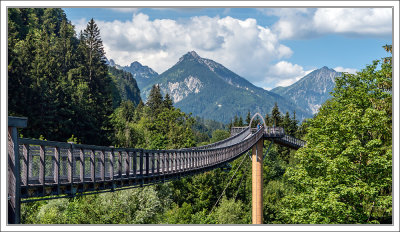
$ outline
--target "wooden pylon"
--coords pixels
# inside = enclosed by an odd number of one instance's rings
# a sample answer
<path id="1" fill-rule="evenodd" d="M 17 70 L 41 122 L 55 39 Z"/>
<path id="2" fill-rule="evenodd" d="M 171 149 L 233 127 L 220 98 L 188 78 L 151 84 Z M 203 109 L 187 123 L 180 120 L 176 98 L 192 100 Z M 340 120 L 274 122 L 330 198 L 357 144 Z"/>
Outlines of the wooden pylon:
<path id="1" fill-rule="evenodd" d="M 263 224 L 263 137 L 252 147 L 252 224 Z"/>

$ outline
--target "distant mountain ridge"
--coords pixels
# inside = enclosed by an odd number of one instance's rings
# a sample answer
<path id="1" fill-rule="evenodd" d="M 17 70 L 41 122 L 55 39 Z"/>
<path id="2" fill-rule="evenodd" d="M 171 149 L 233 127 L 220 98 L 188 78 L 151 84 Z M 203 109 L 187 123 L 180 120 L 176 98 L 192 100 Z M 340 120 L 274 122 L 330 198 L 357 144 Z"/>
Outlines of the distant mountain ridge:
<path id="1" fill-rule="evenodd" d="M 299 119 L 311 117 L 310 113 L 298 107 L 290 101 L 274 93 L 255 86 L 245 79 L 236 74 L 220 64 L 212 60 L 200 57 L 196 52 L 192 51 L 182 56 L 177 63 L 165 72 L 154 78 L 149 78 L 149 84 L 141 89 L 142 99 L 146 99 L 151 89 L 152 85 L 158 84 L 163 94 L 168 93 L 174 102 L 175 106 L 188 113 L 190 112 L 194 115 L 227 123 L 236 115 L 241 115 L 245 117 L 249 109 L 252 112 L 259 112 L 263 114 L 270 113 L 275 102 L 277 102 L 282 112 L 291 112 L 295 111 Z"/>
<path id="2" fill-rule="evenodd" d="M 136 81 L 139 88 L 140 89 L 141 89 L 146 86 L 147 86 L 151 79 L 158 77 L 159 74 L 149 67 L 148 66 L 144 66 L 137 61 L 132 62 L 129 66 L 121 66 L 115 63 L 113 59 L 108 60 L 110 61 L 107 60 L 107 64 L 118 69 L 123 70 L 132 74 Z"/>
<path id="3" fill-rule="evenodd" d="M 342 75 L 342 72 L 337 72 L 333 69 L 332 69 L 325 66 L 321 68 L 313 71 L 307 75 L 302 78 L 298 81 L 291 85 L 286 87 L 277 87 L 271 90 L 273 92 L 293 101 L 296 105 L 305 109 L 313 114 L 317 113 L 322 104 L 331 97 L 330 92 L 332 92 L 335 86 L 335 78 Z"/>
<path id="4" fill-rule="evenodd" d="M 200 57 L 194 50 L 183 55 L 174 66 L 167 70 L 163 74 L 159 74 L 149 67 L 143 65 L 136 61 L 127 66 L 122 66 L 115 64 L 113 60 L 107 61 L 111 66 L 131 73 L 136 80 L 141 94 L 141 99 L 145 102 L 151 89 L 154 84 L 158 84 L 163 94 L 168 93 L 172 99 L 175 106 L 188 113 L 205 118 L 220 121 L 225 123 L 228 122 L 236 115 L 245 117 L 246 111 L 256 112 L 260 112 L 264 115 L 270 113 L 275 102 L 277 102 L 282 113 L 288 111 L 292 114 L 296 110 L 296 115 L 299 121 L 305 118 L 309 118 L 316 113 L 322 104 L 331 97 L 330 93 L 333 89 L 335 85 L 335 77 L 340 76 L 342 74 L 325 66 L 310 73 L 291 85 L 286 87 L 277 87 L 269 91 L 255 86 L 244 78 L 240 76 L 218 63 L 210 59 Z"/>

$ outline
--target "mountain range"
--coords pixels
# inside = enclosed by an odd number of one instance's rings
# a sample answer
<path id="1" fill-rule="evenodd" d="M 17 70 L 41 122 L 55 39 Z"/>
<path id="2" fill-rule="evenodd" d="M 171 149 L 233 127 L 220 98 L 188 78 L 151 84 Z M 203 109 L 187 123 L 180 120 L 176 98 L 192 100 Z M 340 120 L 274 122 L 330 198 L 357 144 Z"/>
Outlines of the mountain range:
<path id="1" fill-rule="evenodd" d="M 335 85 L 335 77 L 341 76 L 342 72 L 338 72 L 325 66 L 321 68 L 313 71 L 307 75 L 302 78 L 298 81 L 291 85 L 286 87 L 277 87 L 271 90 L 271 91 L 280 95 L 292 101 L 298 106 L 304 109 L 313 114 L 317 113 L 322 104 L 331 97 L 330 92 L 332 92 Z"/>
<path id="2" fill-rule="evenodd" d="M 174 102 L 174 105 L 183 111 L 194 115 L 227 123 L 236 115 L 241 116 L 244 118 L 248 111 L 252 113 L 259 112 L 263 115 L 270 113 L 276 101 L 282 113 L 296 111 L 296 115 L 298 120 L 312 117 L 318 108 L 329 96 L 329 92 L 333 89 L 334 83 L 333 76 L 340 75 L 332 69 L 325 67 L 314 71 L 301 79 L 292 85 L 287 87 L 279 87 L 269 91 L 255 86 L 244 78 L 236 74 L 220 64 L 212 60 L 200 57 L 195 51 L 191 51 L 182 56 L 177 63 L 163 73 L 159 74 L 150 68 L 142 65 L 136 61 L 127 66 L 118 66 L 112 59 L 108 63 L 112 66 L 130 72 L 136 80 L 143 100 L 145 102 L 152 86 L 158 84 L 163 94 L 168 93 Z M 321 80 L 321 84 L 317 83 Z"/>

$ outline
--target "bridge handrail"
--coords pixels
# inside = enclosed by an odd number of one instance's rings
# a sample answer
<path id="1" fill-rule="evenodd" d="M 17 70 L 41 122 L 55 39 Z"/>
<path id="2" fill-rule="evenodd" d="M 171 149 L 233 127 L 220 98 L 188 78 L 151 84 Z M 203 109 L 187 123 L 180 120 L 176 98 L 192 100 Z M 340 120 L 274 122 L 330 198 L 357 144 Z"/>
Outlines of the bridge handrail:
<path id="1" fill-rule="evenodd" d="M 154 149 L 132 148 L 125 148 L 105 146 L 90 145 L 84 144 L 79 144 L 67 142 L 63 142 L 43 140 L 28 138 L 18 138 L 19 145 L 29 144 L 32 145 L 44 146 L 64 148 L 79 149 L 89 150 L 122 151 L 129 151 L 133 152 L 137 151 L 141 151 L 154 153 L 159 152 L 166 152 L 166 151 L 170 152 L 193 151 L 210 151 L 217 150 L 234 146 L 242 142 L 242 141 L 222 147 L 216 148 L 214 147 L 216 146 L 231 140 L 232 139 L 225 139 L 215 143 L 202 146 L 198 147 L 185 148 L 177 149 L 167 149 L 169 150 L 162 149 L 152 150 Z M 253 138 L 254 134 L 253 135 L 247 139 Z"/>
<path id="2" fill-rule="evenodd" d="M 231 127 L 231 128 L 230 132 L 231 136 L 234 136 L 247 129 L 248 128 L 249 128 L 248 126 L 245 126 L 241 127 Z M 237 134 L 236 131 L 239 131 Z"/>
<path id="3" fill-rule="evenodd" d="M 93 189 L 96 182 L 102 183 L 103 188 L 113 189 L 125 180 L 143 181 L 154 176 L 166 177 L 187 175 L 193 172 L 209 170 L 219 166 L 236 158 L 251 148 L 263 135 L 262 129 L 246 139 L 223 147 L 215 147 L 208 149 L 190 149 L 162 150 L 150 150 L 134 148 L 119 148 L 51 141 L 23 138 L 18 139 L 19 144 L 21 169 L 20 175 L 21 181 L 20 185 L 23 190 L 22 198 L 40 197 L 49 195 L 72 194 L 77 191 L 87 191 L 83 184 L 90 183 Z M 32 196 L 29 189 L 33 191 Z"/>
<path id="4" fill-rule="evenodd" d="M 306 141 L 299 139 L 289 135 L 286 135 L 282 138 L 285 140 L 289 142 L 298 146 L 302 147 L 306 145 Z"/>
<path id="5" fill-rule="evenodd" d="M 235 139 L 242 135 L 248 130 L 249 130 L 249 127 L 248 127 L 239 133 L 235 135 L 220 141 L 210 144 L 205 145 L 198 147 L 193 147 L 192 149 L 198 150 L 201 149 L 207 149 L 213 147 L 215 147 L 222 144 Z"/>

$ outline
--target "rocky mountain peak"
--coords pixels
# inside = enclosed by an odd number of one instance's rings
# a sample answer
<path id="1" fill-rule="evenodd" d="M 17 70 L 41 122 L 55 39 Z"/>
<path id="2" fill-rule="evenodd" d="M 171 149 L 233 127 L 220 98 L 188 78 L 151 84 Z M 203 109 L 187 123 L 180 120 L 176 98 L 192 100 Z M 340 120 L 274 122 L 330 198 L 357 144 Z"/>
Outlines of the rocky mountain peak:
<path id="1" fill-rule="evenodd" d="M 129 66 L 126 66 L 123 68 L 130 72 L 140 72 L 144 78 L 148 78 L 158 74 L 153 70 L 147 66 L 142 65 L 142 64 L 137 61 L 133 61 Z"/>
<path id="2" fill-rule="evenodd" d="M 326 66 L 324 66 L 320 69 L 323 70 L 332 70 Z"/>
<path id="3" fill-rule="evenodd" d="M 135 61 L 130 64 L 130 68 L 138 69 L 143 67 L 145 67 L 138 62 L 139 61 Z"/>
<path id="4" fill-rule="evenodd" d="M 109 60 L 109 65 L 113 67 L 116 66 L 115 61 L 112 59 Z"/>
<path id="5" fill-rule="evenodd" d="M 189 60 L 188 61 L 192 60 L 196 61 L 201 62 L 202 58 L 194 51 L 191 51 L 187 53 L 180 58 L 178 62 L 179 63 L 185 60 Z"/>
<path id="6" fill-rule="evenodd" d="M 313 113 L 313 114 L 317 113 L 320 107 L 325 101 L 331 97 L 330 93 L 335 86 L 335 78 L 342 74 L 326 66 L 323 67 L 315 70 L 310 73 L 302 78 L 298 81 L 291 85 L 286 87 L 278 87 L 271 90 L 271 91 L 291 100 L 303 108 L 307 109 Z"/>
<path id="7" fill-rule="evenodd" d="M 193 58 L 198 59 L 202 58 L 194 51 L 192 51 L 187 53 L 190 54 Z"/>

